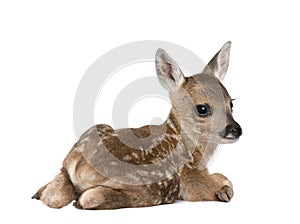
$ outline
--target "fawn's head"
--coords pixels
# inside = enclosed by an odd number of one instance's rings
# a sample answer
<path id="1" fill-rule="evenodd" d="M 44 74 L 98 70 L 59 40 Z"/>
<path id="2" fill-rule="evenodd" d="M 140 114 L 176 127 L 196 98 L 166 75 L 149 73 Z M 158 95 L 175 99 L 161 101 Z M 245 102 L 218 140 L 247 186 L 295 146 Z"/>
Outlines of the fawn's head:
<path id="1" fill-rule="evenodd" d="M 232 99 L 221 82 L 225 77 L 227 70 L 229 61 L 230 47 L 231 43 L 227 42 L 211 60 L 201 73 L 189 77 L 185 77 L 179 66 L 164 50 L 160 49 L 156 52 L 156 68 L 158 77 L 161 84 L 169 93 L 172 105 L 171 113 L 183 132 L 190 138 L 195 137 L 196 141 L 212 141 L 216 143 L 232 143 L 239 139 L 242 133 L 240 125 L 233 119 L 232 112 Z"/>

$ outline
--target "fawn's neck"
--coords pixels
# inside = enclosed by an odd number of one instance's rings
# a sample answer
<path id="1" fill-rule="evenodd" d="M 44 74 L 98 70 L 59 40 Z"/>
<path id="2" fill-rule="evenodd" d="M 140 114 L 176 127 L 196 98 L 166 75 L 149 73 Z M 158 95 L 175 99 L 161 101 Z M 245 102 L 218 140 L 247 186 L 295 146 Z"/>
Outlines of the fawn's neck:
<path id="1" fill-rule="evenodd" d="M 187 165 L 200 169 L 205 169 L 212 158 L 215 152 L 218 145 L 215 143 L 208 140 L 210 139 L 205 139 L 201 138 L 200 128 L 195 126 L 195 122 L 187 117 L 185 118 L 180 118 L 174 108 L 172 108 L 168 117 L 164 124 L 169 128 L 173 130 L 179 140 L 178 144 L 184 148 L 184 150 L 190 154 L 190 158 Z"/>

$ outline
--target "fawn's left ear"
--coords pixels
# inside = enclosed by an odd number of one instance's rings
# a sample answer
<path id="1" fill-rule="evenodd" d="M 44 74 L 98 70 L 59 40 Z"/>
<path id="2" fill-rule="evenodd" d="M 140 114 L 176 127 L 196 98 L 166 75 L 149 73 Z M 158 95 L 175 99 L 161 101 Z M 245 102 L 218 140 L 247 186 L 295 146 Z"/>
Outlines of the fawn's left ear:
<path id="1" fill-rule="evenodd" d="M 185 82 L 185 78 L 183 74 L 183 73 L 178 65 L 163 49 L 158 49 L 156 53 L 155 61 L 158 78 L 162 86 L 170 93 L 177 89 L 181 87 L 181 85 Z"/>
<path id="2" fill-rule="evenodd" d="M 227 41 L 216 55 L 215 55 L 204 69 L 202 73 L 212 73 L 221 81 L 224 79 L 228 68 L 229 62 L 230 51 L 231 43 L 229 40 L 228 43 Z"/>

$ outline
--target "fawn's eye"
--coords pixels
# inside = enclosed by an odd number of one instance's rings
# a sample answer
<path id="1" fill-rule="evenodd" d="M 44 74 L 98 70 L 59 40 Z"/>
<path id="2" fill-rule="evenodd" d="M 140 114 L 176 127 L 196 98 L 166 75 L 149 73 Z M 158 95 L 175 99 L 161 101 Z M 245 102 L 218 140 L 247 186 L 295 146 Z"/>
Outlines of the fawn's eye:
<path id="1" fill-rule="evenodd" d="M 205 117 L 211 114 L 211 110 L 209 105 L 207 104 L 200 104 L 202 105 L 197 105 L 197 111 L 200 116 Z"/>
<path id="2" fill-rule="evenodd" d="M 233 108 L 233 104 L 231 100 L 230 104 L 231 110 Z"/>

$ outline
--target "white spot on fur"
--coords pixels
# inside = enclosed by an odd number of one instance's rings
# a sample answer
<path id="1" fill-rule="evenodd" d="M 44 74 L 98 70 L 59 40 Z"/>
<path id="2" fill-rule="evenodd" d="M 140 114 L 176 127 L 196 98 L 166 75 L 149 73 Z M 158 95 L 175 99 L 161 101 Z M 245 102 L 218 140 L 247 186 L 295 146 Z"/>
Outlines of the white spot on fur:
<path id="1" fill-rule="evenodd" d="M 133 152 L 131 154 L 134 158 L 138 159 L 139 158 L 137 153 Z"/>
<path id="2" fill-rule="evenodd" d="M 135 171 L 138 173 L 136 174 L 138 174 L 145 177 L 149 176 L 149 172 L 148 171 L 140 170 Z"/>
<path id="3" fill-rule="evenodd" d="M 99 143 L 98 141 L 97 146 L 99 146 L 103 144 L 102 141 L 102 139 L 99 139 Z"/>
<path id="4" fill-rule="evenodd" d="M 170 128 L 174 131 L 176 132 L 177 131 L 174 124 L 171 119 L 167 119 L 167 123 Z"/>
<path id="5" fill-rule="evenodd" d="M 151 175 L 159 178 L 161 178 L 165 175 L 161 172 L 159 172 L 155 171 L 157 172 L 153 171 L 152 170 Z"/>
<path id="6" fill-rule="evenodd" d="M 166 171 L 165 170 L 165 174 L 167 178 L 170 178 L 172 176 L 170 172 Z"/>
<path id="7" fill-rule="evenodd" d="M 133 158 L 129 155 L 126 155 L 123 159 L 124 161 L 128 161 L 132 159 Z"/>

